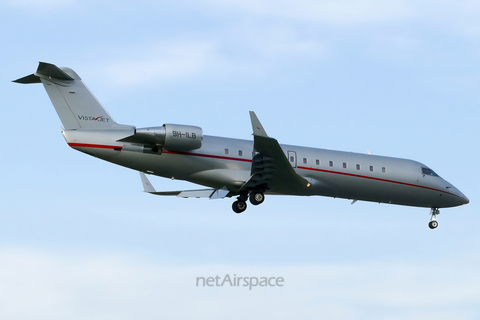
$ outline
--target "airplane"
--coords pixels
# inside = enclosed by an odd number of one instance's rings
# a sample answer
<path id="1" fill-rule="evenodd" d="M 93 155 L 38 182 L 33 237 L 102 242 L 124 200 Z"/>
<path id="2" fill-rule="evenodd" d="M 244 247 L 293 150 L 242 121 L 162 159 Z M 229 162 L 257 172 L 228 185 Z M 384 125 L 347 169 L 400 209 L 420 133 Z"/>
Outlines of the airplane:
<path id="1" fill-rule="evenodd" d="M 63 125 L 62 133 L 67 143 L 71 148 L 106 161 L 139 171 L 144 191 L 154 195 L 219 199 L 237 197 L 232 206 L 234 213 L 243 213 L 247 207 L 247 199 L 253 205 L 264 203 L 265 195 L 323 196 L 353 200 L 352 204 L 358 200 L 399 205 L 430 208 L 429 229 L 434 229 L 439 225 L 436 219 L 439 209 L 469 204 L 468 198 L 454 186 L 439 176 L 429 167 L 413 160 L 279 144 L 277 140 L 268 135 L 254 112 L 249 111 L 253 133 L 253 141 L 204 135 L 202 128 L 190 125 L 164 123 L 162 126 L 142 128 L 119 124 L 111 117 L 85 85 L 81 78 L 72 69 L 40 62 L 35 73 L 13 81 L 20 84 L 42 83 Z M 144 173 L 162 177 L 187 181 L 207 187 L 207 189 L 157 192 Z"/>

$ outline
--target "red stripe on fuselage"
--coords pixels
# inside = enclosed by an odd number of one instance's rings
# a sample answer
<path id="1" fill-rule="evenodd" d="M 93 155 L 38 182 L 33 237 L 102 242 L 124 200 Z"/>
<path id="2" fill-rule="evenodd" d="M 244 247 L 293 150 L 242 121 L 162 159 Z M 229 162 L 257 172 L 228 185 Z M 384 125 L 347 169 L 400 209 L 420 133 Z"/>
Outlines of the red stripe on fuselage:
<path id="1" fill-rule="evenodd" d="M 303 167 L 304 166 L 298 166 L 297 169 L 309 170 L 313 171 L 329 173 L 343 175 L 355 177 L 367 179 L 379 181 L 392 183 L 409 186 L 421 188 L 431 190 L 448 194 L 453 195 L 459 197 L 458 195 L 445 191 L 429 187 L 418 185 L 403 182 L 373 177 L 342 172 L 326 170 L 322 169 Z"/>
<path id="2" fill-rule="evenodd" d="M 250 159 L 246 159 L 230 157 L 221 156 L 205 154 L 193 153 L 185 152 L 169 151 L 165 150 L 161 153 L 173 154 L 202 157 L 212 158 L 226 160 L 238 161 L 247 162 L 252 162 L 252 160 Z"/>
<path id="3" fill-rule="evenodd" d="M 452 195 L 459 197 L 458 195 L 445 191 L 429 187 L 412 184 L 398 181 L 385 179 L 354 174 L 328 170 L 298 166 L 297 167 L 298 169 L 309 170 L 328 173 L 337 174 L 355 177 L 360 178 L 368 179 L 385 182 L 398 184 L 426 189 Z M 166 153 L 184 155 L 191 156 L 195 156 L 213 158 L 220 159 L 238 161 L 251 162 L 251 159 L 244 159 L 229 157 L 220 156 L 204 154 L 192 153 L 186 152 L 164 151 L 162 152 Z"/>
<path id="4" fill-rule="evenodd" d="M 342 172 L 321 169 L 305 167 L 301 166 L 297 166 L 298 169 L 315 171 L 320 172 L 343 175 L 348 176 L 379 181 L 403 185 L 421 188 L 439 192 L 459 197 L 458 195 L 445 191 L 429 187 L 407 183 L 398 181 L 379 178 L 361 175 Z M 225 160 L 236 161 L 249 162 L 253 161 L 250 159 L 246 159 L 205 154 L 185 152 L 171 151 L 163 150 L 162 153 L 171 154 L 202 157 Z M 122 149 L 122 146 L 101 145 L 95 144 L 73 143 L 67 143 L 72 147 L 87 147 L 91 148 L 114 149 Z"/>
<path id="5" fill-rule="evenodd" d="M 101 145 L 95 144 L 74 143 L 73 143 L 69 143 L 67 144 L 71 147 L 84 147 L 93 148 L 112 149 L 122 149 L 122 146 Z"/>

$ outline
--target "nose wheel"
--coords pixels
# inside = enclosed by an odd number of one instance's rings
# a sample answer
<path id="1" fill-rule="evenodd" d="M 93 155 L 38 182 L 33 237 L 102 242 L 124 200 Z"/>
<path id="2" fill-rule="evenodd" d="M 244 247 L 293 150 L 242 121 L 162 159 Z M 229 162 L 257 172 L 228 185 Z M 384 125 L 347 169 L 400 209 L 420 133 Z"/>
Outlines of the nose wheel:
<path id="1" fill-rule="evenodd" d="M 432 208 L 430 214 L 431 214 L 431 218 L 429 223 L 428 225 L 430 229 L 434 229 L 438 227 L 438 222 L 436 220 L 436 215 L 440 214 L 440 212 L 438 208 Z"/>

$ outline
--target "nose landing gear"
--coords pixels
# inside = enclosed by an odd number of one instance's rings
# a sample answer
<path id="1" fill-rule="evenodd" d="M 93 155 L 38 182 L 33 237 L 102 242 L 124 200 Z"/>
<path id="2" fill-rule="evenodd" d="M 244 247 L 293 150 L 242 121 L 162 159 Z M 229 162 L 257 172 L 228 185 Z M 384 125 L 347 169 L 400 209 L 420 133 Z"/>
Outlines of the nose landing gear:
<path id="1" fill-rule="evenodd" d="M 430 214 L 431 214 L 431 218 L 429 223 L 428 225 L 430 229 L 434 229 L 438 227 L 438 222 L 436 220 L 436 215 L 440 214 L 440 212 L 438 208 L 432 208 Z"/>

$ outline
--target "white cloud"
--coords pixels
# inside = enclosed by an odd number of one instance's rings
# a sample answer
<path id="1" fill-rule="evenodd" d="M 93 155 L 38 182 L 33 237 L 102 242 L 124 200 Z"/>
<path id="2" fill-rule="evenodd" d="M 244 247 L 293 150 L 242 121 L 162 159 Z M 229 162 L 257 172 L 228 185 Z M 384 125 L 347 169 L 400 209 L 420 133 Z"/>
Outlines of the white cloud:
<path id="1" fill-rule="evenodd" d="M 295 316 L 305 319 L 317 319 L 319 314 L 328 319 L 396 319 L 446 319 L 455 315 L 454 319 L 476 319 L 480 302 L 480 276 L 477 271 L 480 263 L 478 256 L 468 257 L 457 257 L 449 261 L 423 262 L 378 262 L 325 265 L 263 266 L 235 265 L 184 265 L 159 263 L 136 255 L 91 254 L 78 252 L 62 253 L 49 253 L 22 248 L 3 248 L 0 252 L 0 318 L 5 319 L 129 319 L 133 318 L 150 319 L 164 318 L 173 319 L 231 319 L 260 318 L 268 315 L 280 319 L 290 319 Z M 254 288 L 250 291 L 245 287 L 199 287 L 195 285 L 196 277 L 223 276 L 227 274 L 240 276 L 273 277 L 283 277 L 285 281 L 284 287 Z"/>
<path id="2" fill-rule="evenodd" d="M 34 13 L 39 13 L 39 12 L 43 13 L 50 12 L 59 12 L 67 7 L 74 5 L 74 1 L 70 0 L 8 0 L 3 4 L 10 7 L 17 8 Z"/>
<path id="3" fill-rule="evenodd" d="M 303 66 L 334 57 L 341 50 L 343 45 L 353 43 L 352 55 L 360 56 L 364 54 L 378 58 L 406 60 L 421 54 L 430 47 L 425 33 L 430 26 L 440 33 L 456 31 L 471 35 L 480 30 L 478 19 L 471 19 L 480 7 L 465 0 L 456 6 L 451 1 L 433 2 L 427 0 L 415 1 L 347 0 L 329 1 L 243 0 L 204 0 L 197 2 L 185 0 L 182 5 L 204 18 L 211 18 L 217 24 L 215 29 L 181 29 L 172 33 L 163 33 L 160 39 L 154 34 L 147 38 L 151 43 L 129 43 L 125 46 L 115 44 L 113 48 L 102 50 L 106 60 L 101 68 L 116 83 L 124 86 L 143 85 L 154 82 L 201 81 L 228 79 L 243 77 L 261 80 L 284 70 L 290 66 Z M 153 10 L 161 8 L 157 2 L 142 1 L 142 10 Z M 382 26 L 396 26 L 391 29 Z"/>
<path id="4" fill-rule="evenodd" d="M 296 1 L 282 0 L 203 0 L 203 9 L 210 11 L 214 8 L 221 11 L 229 11 L 231 15 L 251 18 L 266 21 L 274 21 L 286 23 L 300 23 L 312 26 L 323 25 L 344 30 L 357 31 L 358 28 L 367 27 L 378 27 L 388 25 L 392 25 L 404 27 L 413 24 L 435 27 L 440 33 L 449 32 L 457 32 L 470 36 L 480 36 L 480 23 L 478 17 L 480 13 L 480 5 L 478 1 L 470 0 L 455 1 L 451 0 L 438 1 L 430 0 L 390 0 L 386 1 L 380 0 L 300 0 Z"/>
<path id="5" fill-rule="evenodd" d="M 415 11 L 414 2 L 408 1 L 393 0 L 389 1 L 375 0 L 365 0 L 361 1 L 351 0 L 325 0 L 321 1 L 303 0 L 294 1 L 284 0 L 203 0 L 207 4 L 259 16 L 264 16 L 277 17 L 309 22 L 313 22 L 337 25 L 355 25 L 368 23 L 369 24 L 381 22 L 391 22 L 408 19 L 415 15 Z"/>
<path id="6" fill-rule="evenodd" d="M 209 66 L 216 55 L 214 46 L 211 43 L 194 41 L 192 42 L 165 43 L 161 45 L 148 46 L 141 48 L 136 47 L 136 52 L 131 54 L 129 59 L 123 59 L 115 61 L 105 67 L 105 72 L 118 82 L 125 85 L 132 85 L 154 81 L 168 81 L 180 79 L 184 77 L 189 78 L 203 72 L 206 72 Z"/>
<path id="7" fill-rule="evenodd" d="M 316 59 L 325 57 L 326 49 L 316 41 L 306 38 L 302 38 L 290 29 L 271 27 L 257 30 L 249 29 L 236 33 L 240 30 L 232 30 L 228 36 L 218 36 L 209 40 L 158 41 L 162 44 L 153 44 L 137 45 L 134 52 L 128 52 L 129 49 L 111 49 L 115 51 L 122 51 L 125 58 L 112 61 L 109 54 L 109 60 L 102 68 L 106 74 L 118 84 L 126 86 L 147 84 L 153 82 L 189 81 L 201 77 L 205 79 L 212 77 L 221 78 L 226 76 L 230 79 L 240 76 L 262 75 L 280 61 L 290 58 Z"/>
<path id="8" fill-rule="evenodd" d="M 241 30 L 235 29 L 240 48 L 245 48 L 255 54 L 257 58 L 265 59 L 272 60 L 270 59 L 287 58 L 292 56 L 297 57 L 310 57 L 315 56 L 320 57 L 324 57 L 327 51 L 326 47 L 320 42 L 318 38 L 308 34 L 303 34 L 294 28 L 288 26 L 273 25 L 269 26 L 250 26 Z"/>

